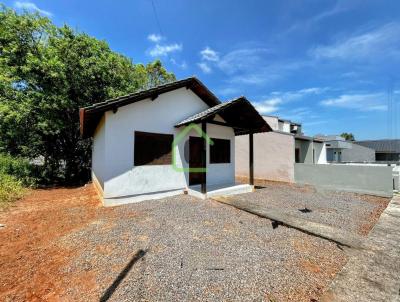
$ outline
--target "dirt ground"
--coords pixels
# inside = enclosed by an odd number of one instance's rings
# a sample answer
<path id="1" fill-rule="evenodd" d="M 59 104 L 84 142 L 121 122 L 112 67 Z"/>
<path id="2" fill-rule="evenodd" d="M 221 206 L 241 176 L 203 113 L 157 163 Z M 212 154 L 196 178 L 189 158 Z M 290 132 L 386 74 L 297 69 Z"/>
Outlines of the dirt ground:
<path id="1" fill-rule="evenodd" d="M 132 251 L 143 249 L 151 243 L 156 247 L 146 256 L 148 264 L 142 263 L 133 267 L 137 274 L 131 273 L 114 296 L 115 301 L 128 301 L 140 296 L 142 300 L 169 300 L 165 293 L 169 291 L 175 277 L 182 285 L 187 277 L 175 276 L 176 267 L 171 266 L 171 272 L 166 271 L 173 261 L 180 261 L 181 268 L 194 270 L 187 271 L 188 277 L 200 272 L 198 267 L 205 264 L 204 259 L 196 256 L 203 252 L 212 263 L 217 253 L 225 261 L 231 261 L 232 253 L 244 252 L 241 262 L 226 265 L 231 268 L 226 270 L 219 284 L 230 283 L 234 291 L 243 292 L 242 285 L 239 274 L 246 272 L 251 280 L 259 277 L 256 283 L 245 289 L 256 294 L 259 287 L 263 292 L 262 301 L 309 301 L 319 296 L 347 260 L 344 253 L 332 243 L 283 227 L 273 230 L 265 221 L 231 208 L 205 201 L 192 200 L 187 197 L 177 197 L 171 201 L 143 203 L 111 208 L 103 208 L 92 186 L 78 188 L 62 188 L 43 190 L 34 190 L 6 211 L 0 212 L 0 223 L 5 225 L 0 231 L 0 301 L 97 301 L 130 259 Z M 191 282 L 192 288 L 187 288 L 179 294 L 183 297 L 192 290 L 196 298 L 197 287 L 210 286 L 208 277 L 203 273 L 196 277 L 198 284 Z M 233 300 L 215 286 L 211 297 L 225 297 L 218 300 Z M 154 295 L 146 297 L 146 293 L 136 291 L 139 280 Z M 266 258 L 270 266 L 257 268 L 251 262 L 257 263 Z M 267 258 L 272 243 L 278 242 L 270 252 L 273 258 Z M 160 232 L 163 228 L 169 231 L 167 236 Z M 198 245 L 198 250 L 189 246 L 194 242 Z M 188 258 L 183 257 L 194 250 L 194 255 Z M 187 251 L 177 260 L 177 253 Z M 143 278 L 140 273 L 147 269 Z M 160 223 L 159 230 L 154 226 Z M 183 208 L 182 201 L 187 201 Z M 182 218 L 179 211 L 185 214 Z"/>
<path id="2" fill-rule="evenodd" d="M 0 213 L 0 222 L 6 226 L 0 230 L 0 272 L 0 301 L 57 301 L 62 290 L 68 287 L 70 283 L 79 282 L 80 276 L 75 276 L 75 281 L 60 274 L 60 267 L 64 266 L 77 251 L 72 249 L 66 249 L 60 250 L 54 243 L 63 236 L 84 227 L 94 220 L 100 213 L 112 215 L 113 209 L 102 208 L 95 192 L 90 186 L 84 188 L 35 190 L 31 191 L 27 196 L 5 211 Z"/>

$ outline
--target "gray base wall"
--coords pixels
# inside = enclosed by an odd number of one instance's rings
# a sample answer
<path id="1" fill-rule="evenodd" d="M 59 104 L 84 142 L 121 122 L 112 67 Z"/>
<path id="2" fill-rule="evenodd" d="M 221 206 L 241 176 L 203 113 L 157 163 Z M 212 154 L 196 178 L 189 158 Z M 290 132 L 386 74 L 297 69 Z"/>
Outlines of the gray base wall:
<path id="1" fill-rule="evenodd" d="M 393 188 L 392 167 L 380 166 L 363 166 L 341 165 L 324 165 L 300 164 L 296 163 L 294 167 L 294 172 L 295 182 L 301 184 L 309 184 L 315 186 L 335 190 L 339 190 L 388 197 L 393 197 Z"/>

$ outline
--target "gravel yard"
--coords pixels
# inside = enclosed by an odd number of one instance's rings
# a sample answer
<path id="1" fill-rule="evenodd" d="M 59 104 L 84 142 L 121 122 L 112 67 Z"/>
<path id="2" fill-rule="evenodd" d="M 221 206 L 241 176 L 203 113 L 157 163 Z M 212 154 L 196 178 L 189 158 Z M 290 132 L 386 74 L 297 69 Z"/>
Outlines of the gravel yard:
<path id="1" fill-rule="evenodd" d="M 361 235 L 366 236 L 375 224 L 383 211 L 387 206 L 390 200 L 389 198 L 379 197 L 343 192 L 323 190 L 317 190 L 313 187 L 275 182 L 263 182 L 255 193 L 247 194 L 235 195 L 235 199 L 243 200 L 294 215 L 302 217 L 311 221 L 329 225 Z M 307 208 L 312 212 L 301 212 L 301 210 Z"/>
<path id="2" fill-rule="evenodd" d="M 91 186 L 86 188 L 41 190 L 16 203 L 15 207 L 6 212 L 0 214 L 0 222 L 7 225 L 0 230 L 0 239 L 3 244 L 0 248 L 2 273 L 0 277 L 0 301 L 48 300 L 85 301 L 296 301 L 309 301 L 318 298 L 347 260 L 344 251 L 334 243 L 282 226 L 273 229 L 270 221 L 210 200 L 199 200 L 186 195 L 111 208 L 102 208 Z M 282 207 L 297 210 L 297 204 L 289 206 L 291 198 L 303 208 L 301 196 L 309 196 L 310 192 L 303 188 L 282 189 L 278 184 L 274 194 L 272 186 L 246 195 L 256 201 L 279 205 L 278 199 L 272 200 L 271 196 L 282 199 Z M 335 216 L 347 219 L 343 204 L 335 200 L 339 207 Z M 309 206 L 316 204 L 324 211 L 325 205 L 317 202 L 314 196 Z M 373 210 L 368 202 L 364 202 L 369 211 Z"/>
<path id="3" fill-rule="evenodd" d="M 273 229 L 270 221 L 211 201 L 202 201 L 189 196 L 181 196 L 161 200 L 119 207 L 117 211 L 121 213 L 133 213 L 131 219 L 114 220 L 111 225 L 105 220 L 100 220 L 84 230 L 64 238 L 62 243 L 66 245 L 80 245 L 85 240 L 87 248 L 70 264 L 69 273 L 78 274 L 86 267 L 97 270 L 96 281 L 103 293 L 134 253 L 140 249 L 148 252 L 133 268 L 111 297 L 111 301 L 137 301 L 141 300 L 166 301 L 219 301 L 223 300 L 250 301 L 259 300 L 286 301 L 308 301 L 312 298 L 317 298 L 323 289 L 345 262 L 345 255 L 336 245 L 324 240 L 307 235 L 295 230 L 284 227 Z M 104 255 L 98 257 L 92 246 L 100 246 L 105 248 Z M 79 289 L 70 293 L 79 297 Z"/>

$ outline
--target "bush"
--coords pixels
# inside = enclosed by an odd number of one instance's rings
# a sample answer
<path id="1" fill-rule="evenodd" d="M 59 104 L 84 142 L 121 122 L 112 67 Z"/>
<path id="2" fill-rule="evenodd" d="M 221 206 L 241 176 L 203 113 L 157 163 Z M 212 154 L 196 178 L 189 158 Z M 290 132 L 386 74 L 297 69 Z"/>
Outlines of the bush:
<path id="1" fill-rule="evenodd" d="M 35 168 L 27 159 L 21 158 L 16 158 L 6 154 L 0 154 L 0 177 L 5 177 L 10 176 L 18 180 L 22 186 L 33 186 L 37 183 L 35 175 Z"/>
<path id="2" fill-rule="evenodd" d="M 14 201 L 22 197 L 24 193 L 25 189 L 24 188 L 21 181 L 10 175 L 6 174 L 0 173 L 0 208 L 4 207 L 9 203 Z"/>

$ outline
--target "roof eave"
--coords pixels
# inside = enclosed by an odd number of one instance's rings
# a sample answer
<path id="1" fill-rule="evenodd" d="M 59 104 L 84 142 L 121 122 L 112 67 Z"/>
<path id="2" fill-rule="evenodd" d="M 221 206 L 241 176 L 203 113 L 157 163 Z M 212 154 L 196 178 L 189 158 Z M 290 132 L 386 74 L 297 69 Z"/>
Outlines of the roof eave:
<path id="1" fill-rule="evenodd" d="M 93 120 L 93 123 L 98 123 L 102 115 L 106 112 L 111 110 L 115 111 L 124 106 L 150 98 L 151 100 L 155 100 L 159 95 L 185 87 L 191 90 L 209 106 L 211 107 L 221 103 L 219 99 L 199 80 L 195 77 L 192 77 L 177 81 L 128 95 L 123 96 L 82 108 L 80 108 L 80 129 L 81 137 L 86 138 L 92 136 L 96 127 L 88 125 L 87 119 L 91 116 Z"/>

